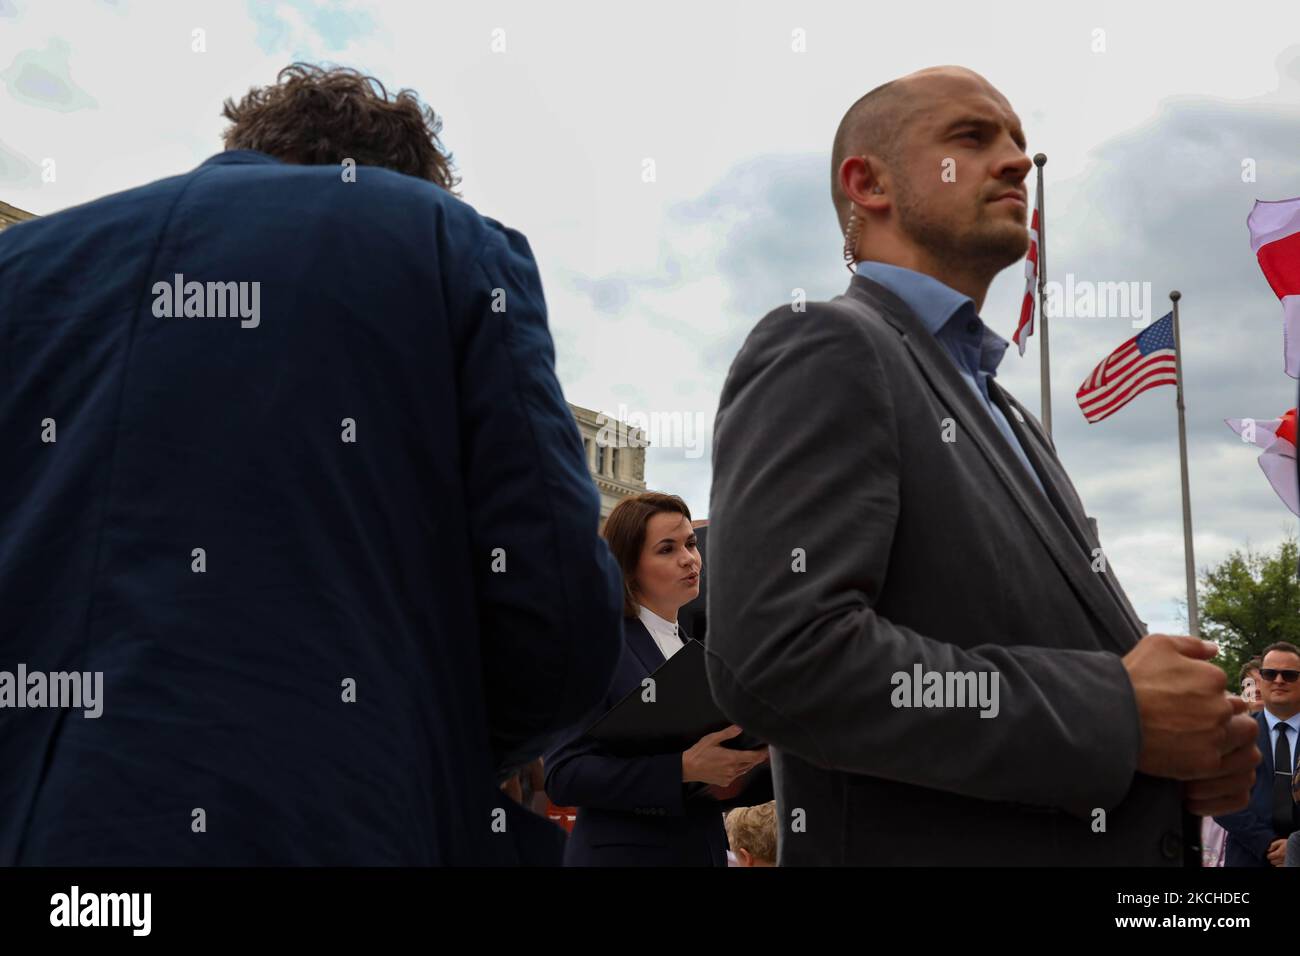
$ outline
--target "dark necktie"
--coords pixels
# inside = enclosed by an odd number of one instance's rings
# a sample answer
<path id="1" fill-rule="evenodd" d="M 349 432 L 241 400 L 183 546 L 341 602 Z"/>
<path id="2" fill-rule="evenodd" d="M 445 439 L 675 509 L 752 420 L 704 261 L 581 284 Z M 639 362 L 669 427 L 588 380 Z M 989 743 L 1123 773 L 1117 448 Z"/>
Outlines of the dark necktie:
<path id="1" fill-rule="evenodd" d="M 1287 733 L 1290 729 L 1289 725 L 1279 722 L 1276 726 L 1278 733 L 1274 757 L 1273 796 L 1272 819 L 1275 832 L 1281 836 L 1286 836 L 1294 830 L 1293 810 L 1295 803 L 1291 791 L 1292 768 L 1291 753 Z"/>

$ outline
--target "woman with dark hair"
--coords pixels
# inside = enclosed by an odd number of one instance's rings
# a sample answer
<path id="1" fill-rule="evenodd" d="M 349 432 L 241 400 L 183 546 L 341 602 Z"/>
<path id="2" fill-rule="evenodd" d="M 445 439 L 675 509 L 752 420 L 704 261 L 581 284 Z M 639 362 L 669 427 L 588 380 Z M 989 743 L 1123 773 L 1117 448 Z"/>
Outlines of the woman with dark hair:
<path id="1" fill-rule="evenodd" d="M 577 818 L 565 849 L 565 865 L 727 866 L 727 841 L 721 806 L 710 787 L 727 788 L 768 757 L 766 748 L 751 751 L 728 749 L 722 743 L 741 732 L 734 726 L 703 737 L 686 751 L 635 757 L 615 757 L 578 732 L 544 757 L 546 793 L 556 804 L 578 807 Z M 680 497 L 658 493 L 645 493 L 620 501 L 608 518 L 602 532 L 622 571 L 624 584 L 624 650 L 602 710 L 609 710 L 690 640 L 677 624 L 678 610 L 698 595 L 702 563 L 688 509 Z"/>

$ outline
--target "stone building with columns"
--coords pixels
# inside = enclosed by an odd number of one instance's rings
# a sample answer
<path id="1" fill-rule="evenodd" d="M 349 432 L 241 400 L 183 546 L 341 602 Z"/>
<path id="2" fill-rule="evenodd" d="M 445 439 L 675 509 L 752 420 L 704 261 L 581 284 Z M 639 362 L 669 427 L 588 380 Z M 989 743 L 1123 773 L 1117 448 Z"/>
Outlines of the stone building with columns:
<path id="1" fill-rule="evenodd" d="M 617 503 L 622 499 L 645 491 L 645 435 L 642 430 L 618 421 L 611 416 L 568 403 L 578 425 L 587 458 L 588 469 L 595 483 L 601 499 L 601 525 Z"/>

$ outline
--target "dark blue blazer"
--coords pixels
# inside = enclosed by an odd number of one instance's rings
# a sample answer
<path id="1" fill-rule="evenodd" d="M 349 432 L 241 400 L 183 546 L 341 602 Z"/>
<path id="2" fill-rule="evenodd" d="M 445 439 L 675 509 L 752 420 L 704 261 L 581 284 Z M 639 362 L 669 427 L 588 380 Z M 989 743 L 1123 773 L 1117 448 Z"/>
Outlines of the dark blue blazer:
<path id="1" fill-rule="evenodd" d="M 565 866 L 726 866 L 727 841 L 720 802 L 702 793 L 703 785 L 682 783 L 681 752 L 634 758 L 613 756 L 578 732 L 544 757 L 546 793 L 554 804 L 580 808 L 564 854 Z M 624 618 L 624 650 L 599 715 L 612 708 L 666 660 L 641 620 Z"/>
<path id="2" fill-rule="evenodd" d="M 1254 715 L 1259 727 L 1257 743 L 1263 758 L 1257 769 L 1248 807 L 1232 814 L 1215 817 L 1216 822 L 1227 832 L 1224 865 L 1230 867 L 1247 867 L 1270 866 L 1266 854 L 1270 843 L 1287 835 L 1275 833 L 1272 821 L 1272 784 L 1274 772 L 1274 755 L 1267 721 L 1263 711 Z M 1293 804 L 1293 819 L 1296 828 L 1300 830 L 1300 813 Z M 1296 755 L 1296 742 L 1293 735 L 1288 735 L 1294 759 Z"/>
<path id="3" fill-rule="evenodd" d="M 0 864 L 503 864 L 559 861 L 563 831 L 506 800 L 497 784 L 594 707 L 608 686 L 621 645 L 619 572 L 598 532 L 598 497 L 585 466 L 580 436 L 557 381 L 540 280 L 527 241 L 428 182 L 367 166 L 346 184 L 338 167 L 288 165 L 253 151 L 218 154 L 195 170 L 0 232 L 0 670 L 103 672 L 103 714 L 97 720 L 66 709 L 0 709 Z M 154 286 L 178 274 L 197 282 L 259 282 L 259 317 L 167 317 Z M 204 294 L 193 306 L 216 313 Z"/>

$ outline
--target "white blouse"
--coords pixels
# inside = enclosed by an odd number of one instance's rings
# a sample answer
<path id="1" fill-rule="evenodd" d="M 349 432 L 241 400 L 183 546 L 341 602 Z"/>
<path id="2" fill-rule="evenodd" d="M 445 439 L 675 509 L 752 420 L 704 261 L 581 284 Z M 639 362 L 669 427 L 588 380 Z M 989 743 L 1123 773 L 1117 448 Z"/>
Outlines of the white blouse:
<path id="1" fill-rule="evenodd" d="M 684 641 L 679 635 L 677 622 L 669 622 L 642 605 L 638 605 L 639 609 L 639 619 L 646 627 L 666 660 L 684 647 Z"/>

